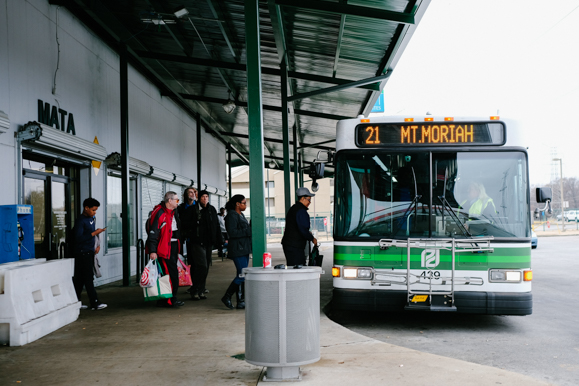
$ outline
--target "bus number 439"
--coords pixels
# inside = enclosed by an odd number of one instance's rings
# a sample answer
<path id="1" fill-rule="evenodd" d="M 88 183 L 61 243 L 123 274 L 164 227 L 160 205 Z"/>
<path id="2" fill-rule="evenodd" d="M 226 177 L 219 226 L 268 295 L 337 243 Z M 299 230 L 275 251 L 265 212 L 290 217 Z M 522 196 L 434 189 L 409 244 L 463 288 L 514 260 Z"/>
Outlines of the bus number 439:
<path id="1" fill-rule="evenodd" d="M 419 276 L 420 278 L 429 279 L 436 279 L 434 280 L 440 279 L 440 272 L 438 271 L 432 271 L 428 270 L 430 271 L 423 271 Z"/>

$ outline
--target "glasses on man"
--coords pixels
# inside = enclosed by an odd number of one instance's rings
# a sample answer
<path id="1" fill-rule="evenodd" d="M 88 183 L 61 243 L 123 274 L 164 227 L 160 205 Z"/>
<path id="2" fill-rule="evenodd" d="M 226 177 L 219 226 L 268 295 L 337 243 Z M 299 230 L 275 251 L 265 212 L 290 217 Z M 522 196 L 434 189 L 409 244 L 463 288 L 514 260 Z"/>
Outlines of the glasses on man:
<path id="1" fill-rule="evenodd" d="M 177 198 L 173 198 L 173 200 L 175 200 L 178 204 L 180 200 Z"/>
<path id="2" fill-rule="evenodd" d="M 311 198 L 305 198 L 306 201 L 311 202 Z"/>

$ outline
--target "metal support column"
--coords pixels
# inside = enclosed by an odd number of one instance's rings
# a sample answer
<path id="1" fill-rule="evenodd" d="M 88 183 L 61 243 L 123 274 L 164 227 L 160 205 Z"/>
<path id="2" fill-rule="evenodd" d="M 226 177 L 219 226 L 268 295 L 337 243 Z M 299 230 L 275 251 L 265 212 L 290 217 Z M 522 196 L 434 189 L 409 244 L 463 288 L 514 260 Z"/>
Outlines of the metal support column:
<path id="1" fill-rule="evenodd" d="M 287 93 L 288 95 L 288 82 L 286 61 L 282 59 L 281 66 L 281 87 L 282 109 L 282 120 L 283 142 L 283 151 L 284 183 L 285 213 L 287 213 L 291 206 L 291 177 L 290 164 L 289 141 L 289 131 L 288 108 Z"/>
<path id="2" fill-rule="evenodd" d="M 232 168 L 231 164 L 232 160 L 232 153 L 231 144 L 229 143 L 227 144 L 228 160 L 228 199 L 230 200 L 232 196 Z"/>
<path id="3" fill-rule="evenodd" d="M 303 167 L 304 163 L 303 156 L 303 152 L 300 151 L 299 155 L 298 156 L 298 160 L 299 180 L 299 187 L 305 186 L 304 185 L 304 180 Z"/>
<path id="4" fill-rule="evenodd" d="M 259 7 L 258 0 L 245 0 L 245 14 L 247 65 L 247 74 L 249 134 L 249 148 L 251 156 L 250 163 L 250 204 L 252 228 L 252 237 L 253 267 L 262 265 L 261 255 L 266 251 L 265 216 L 264 158 L 263 119 L 262 111 L 260 47 L 259 22 Z"/>
<path id="5" fill-rule="evenodd" d="M 298 144 L 297 131 L 297 125 L 295 122 L 292 128 L 293 132 L 293 147 L 294 165 L 293 169 L 294 175 L 294 190 L 291 195 L 294 196 L 294 202 L 297 202 L 297 196 L 295 196 L 297 188 L 300 187 L 299 180 L 300 166 L 298 158 L 299 157 L 298 153 L 298 149 L 297 142 Z"/>
<path id="6" fill-rule="evenodd" d="M 196 125 L 196 133 L 197 161 L 197 185 L 198 191 L 199 193 L 203 189 L 201 185 L 201 149 L 201 119 L 200 115 L 197 114 L 195 117 Z"/>
<path id="7" fill-rule="evenodd" d="M 129 189 L 130 180 L 129 167 L 129 119 L 128 108 L 129 104 L 128 93 L 128 54 L 126 44 L 120 43 L 120 103 L 120 116 L 121 120 L 120 124 L 121 138 L 121 170 L 122 192 L 122 247 L 123 269 L 123 286 L 129 286 L 130 278 L 130 246 L 131 242 L 130 233 L 130 221 L 131 221 Z"/>

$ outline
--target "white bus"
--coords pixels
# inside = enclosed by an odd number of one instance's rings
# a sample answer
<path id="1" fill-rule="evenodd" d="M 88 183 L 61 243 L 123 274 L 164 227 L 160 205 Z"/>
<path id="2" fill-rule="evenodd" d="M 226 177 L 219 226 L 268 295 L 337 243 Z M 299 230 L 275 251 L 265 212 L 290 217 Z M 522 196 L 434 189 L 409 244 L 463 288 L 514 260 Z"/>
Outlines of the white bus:
<path id="1" fill-rule="evenodd" d="M 333 162 L 335 167 L 334 218 L 333 309 L 399 311 L 406 310 L 449 311 L 468 313 L 526 315 L 532 314 L 531 225 L 527 151 L 516 138 L 514 125 L 498 117 L 476 118 L 427 116 L 411 117 L 379 117 L 342 120 L 337 125 L 337 147 Z"/>

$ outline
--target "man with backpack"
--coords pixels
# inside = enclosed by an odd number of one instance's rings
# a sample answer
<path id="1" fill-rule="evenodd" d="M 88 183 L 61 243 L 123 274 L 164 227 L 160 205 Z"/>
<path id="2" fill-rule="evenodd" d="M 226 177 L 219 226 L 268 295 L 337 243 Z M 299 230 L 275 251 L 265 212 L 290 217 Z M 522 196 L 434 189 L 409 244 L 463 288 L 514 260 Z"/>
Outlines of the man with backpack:
<path id="1" fill-rule="evenodd" d="M 184 302 L 177 300 L 177 294 L 179 286 L 178 270 L 177 266 L 178 254 L 180 250 L 179 233 L 179 226 L 180 224 L 178 212 L 175 210 L 180 202 L 176 192 L 170 191 L 165 194 L 163 202 L 156 206 L 153 210 L 147 225 L 148 238 L 146 244 L 146 250 L 152 260 L 159 259 L 159 264 L 163 273 L 169 275 L 172 289 L 172 298 L 168 299 L 162 299 L 157 301 L 157 306 L 162 307 L 176 307 L 183 306 Z"/>

